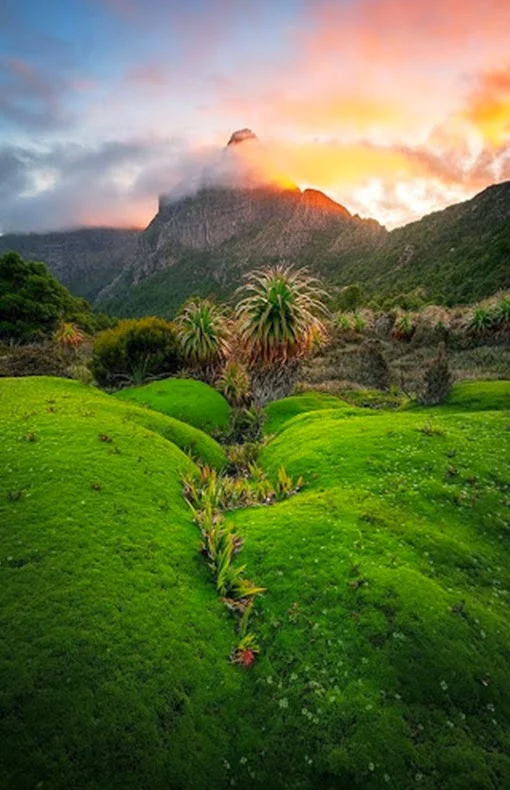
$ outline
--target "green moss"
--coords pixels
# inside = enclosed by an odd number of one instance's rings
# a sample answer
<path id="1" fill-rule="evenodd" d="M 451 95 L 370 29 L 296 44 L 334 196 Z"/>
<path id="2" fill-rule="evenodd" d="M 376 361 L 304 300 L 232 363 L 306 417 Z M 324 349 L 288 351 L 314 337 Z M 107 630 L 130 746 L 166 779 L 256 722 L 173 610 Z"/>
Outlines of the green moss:
<path id="1" fill-rule="evenodd" d="M 173 417 L 208 432 L 223 430 L 227 427 L 231 410 L 226 400 L 211 387 L 199 381 L 184 379 L 174 378 L 155 382 L 140 387 L 125 389 L 117 393 L 116 397 L 134 402 Z"/>
<path id="2" fill-rule="evenodd" d="M 222 609 L 197 550 L 199 539 L 180 491 L 179 472 L 192 462 L 163 436 L 158 421 L 166 418 L 70 382 L 46 379 L 0 380 L 2 448 L 6 459 L 0 494 L 0 581 L 3 637 L 0 648 L 1 772 L 6 787 L 35 787 L 41 780 L 50 787 L 223 789 L 231 783 L 252 788 L 353 789 L 500 790 L 508 785 L 510 740 L 508 501 L 509 411 L 452 406 L 389 412 L 337 406 L 311 394 L 272 405 L 277 435 L 261 452 L 260 463 L 271 477 L 284 465 L 290 474 L 305 476 L 305 490 L 283 503 L 228 514 L 245 538 L 242 560 L 250 576 L 269 590 L 258 599 L 253 625 L 263 652 L 251 670 L 244 672 L 226 662 L 232 640 L 232 623 Z M 485 403 L 496 396 L 500 381 L 482 385 Z M 136 423 L 140 413 L 155 421 L 153 428 Z M 463 384 L 453 392 L 453 401 L 467 391 Z"/>
<path id="3" fill-rule="evenodd" d="M 510 409 L 510 381 L 468 381 L 458 384 L 454 387 L 446 405 L 449 406 L 469 411 L 488 410 L 506 410 Z"/>
<path id="4" fill-rule="evenodd" d="M 2 407 L 0 422 L 3 467 L 0 488 L 0 575 L 2 634 L 0 651 L 1 773 L 3 787 L 53 787 L 126 788 L 184 786 L 191 787 L 226 786 L 226 772 L 217 752 L 228 754 L 230 736 L 217 717 L 217 710 L 227 710 L 238 694 L 239 678 L 225 660 L 232 646 L 232 632 L 197 553 L 197 535 L 181 493 L 180 473 L 192 465 L 187 455 L 163 437 L 170 423 L 156 414 L 143 426 L 144 412 L 73 382 L 46 378 L 0 380 Z"/>
<path id="5" fill-rule="evenodd" d="M 510 439 L 507 412 L 460 412 L 438 408 L 394 413 L 357 411 L 358 417 L 334 410 L 309 412 L 293 418 L 261 454 L 260 463 L 272 477 L 282 464 L 293 475 L 303 474 L 307 483 L 303 493 L 270 509 L 255 509 L 234 515 L 236 526 L 246 537 L 244 559 L 271 593 L 264 598 L 258 628 L 264 651 L 258 670 L 272 680 L 268 688 L 261 684 L 260 706 L 275 710 L 279 699 L 287 700 L 279 731 L 293 734 L 292 746 L 281 736 L 279 758 L 282 772 L 308 755 L 309 787 L 391 787 L 406 789 L 418 783 L 427 788 L 496 788 L 508 781 L 510 734 L 510 683 L 506 669 L 510 632 L 507 602 L 510 579 L 508 556 L 508 462 Z"/>
<path id="6" fill-rule="evenodd" d="M 344 409 L 348 408 L 345 402 L 336 397 L 327 394 L 314 392 L 308 392 L 269 403 L 265 410 L 267 420 L 264 426 L 265 433 L 269 435 L 278 432 L 287 421 L 302 413 L 327 409 Z"/>

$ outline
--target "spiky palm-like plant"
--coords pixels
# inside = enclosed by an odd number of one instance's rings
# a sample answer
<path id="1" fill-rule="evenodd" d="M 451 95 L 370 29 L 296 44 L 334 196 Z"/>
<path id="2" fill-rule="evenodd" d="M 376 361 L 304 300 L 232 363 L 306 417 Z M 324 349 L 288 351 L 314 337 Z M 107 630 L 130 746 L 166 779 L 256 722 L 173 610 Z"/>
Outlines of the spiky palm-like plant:
<path id="1" fill-rule="evenodd" d="M 324 334 L 324 328 L 321 318 L 327 313 L 323 300 L 325 294 L 318 280 L 308 275 L 306 271 L 281 264 L 264 270 L 258 270 L 248 275 L 246 284 L 241 290 L 244 296 L 236 310 L 241 345 L 245 352 L 252 371 L 252 392 L 255 403 L 262 405 L 276 398 L 290 394 L 294 388 L 299 368 L 299 362 L 319 344 Z"/>
<path id="2" fill-rule="evenodd" d="M 55 331 L 54 336 L 55 341 L 65 347 L 78 347 L 84 340 L 84 334 L 78 326 L 70 322 L 61 322 Z"/>
<path id="3" fill-rule="evenodd" d="M 184 359 L 194 368 L 200 370 L 207 380 L 214 377 L 214 373 L 228 355 L 229 349 L 229 331 L 224 311 L 208 299 L 191 299 L 183 307 L 175 322 L 178 332 L 179 341 Z"/>
<path id="4" fill-rule="evenodd" d="M 85 339 L 85 336 L 83 332 L 78 326 L 71 322 L 61 322 L 58 326 L 54 333 L 54 340 L 61 348 L 65 355 L 76 355 L 78 349 L 83 343 Z"/>

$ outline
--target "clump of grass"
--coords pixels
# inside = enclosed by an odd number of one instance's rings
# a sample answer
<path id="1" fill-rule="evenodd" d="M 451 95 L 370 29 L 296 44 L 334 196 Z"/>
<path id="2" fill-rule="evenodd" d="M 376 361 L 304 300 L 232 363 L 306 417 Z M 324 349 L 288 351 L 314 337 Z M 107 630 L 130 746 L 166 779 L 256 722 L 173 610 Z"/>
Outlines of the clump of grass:
<path id="1" fill-rule="evenodd" d="M 409 315 L 402 315 L 395 322 L 392 332 L 392 337 L 397 340 L 402 341 L 410 341 L 414 334 L 416 329 L 415 325 Z"/>
<path id="2" fill-rule="evenodd" d="M 443 430 L 434 426 L 430 420 L 427 420 L 423 426 L 416 430 L 426 436 L 443 436 L 445 435 Z"/>
<path id="3" fill-rule="evenodd" d="M 9 490 L 7 493 L 7 501 L 12 503 L 21 501 L 26 495 L 26 491 L 22 489 L 16 490 Z"/>
<path id="4" fill-rule="evenodd" d="M 481 307 L 476 307 L 469 320 L 468 329 L 475 333 L 482 333 L 492 328 L 494 316 L 491 310 Z"/>
<path id="5" fill-rule="evenodd" d="M 247 668 L 247 667 L 251 666 L 260 650 L 259 646 L 254 635 L 250 633 L 244 636 L 239 642 L 231 657 L 232 662 Z"/>
<path id="6" fill-rule="evenodd" d="M 246 565 L 234 565 L 234 558 L 242 550 L 243 540 L 224 519 L 223 512 L 256 504 L 269 504 L 274 501 L 279 501 L 296 493 L 303 486 L 303 478 L 299 477 L 295 482 L 282 466 L 278 471 L 277 480 L 274 488 L 263 471 L 254 461 L 259 449 L 254 446 L 242 445 L 230 450 L 230 460 L 235 459 L 237 469 L 242 471 L 239 477 L 220 473 L 206 465 L 198 466 L 198 473 L 188 472 L 182 475 L 183 494 L 193 511 L 195 524 L 199 527 L 202 539 L 200 551 L 206 559 L 215 579 L 217 592 L 231 613 L 240 616 L 239 629 L 242 638 L 232 657 L 232 661 L 247 667 L 252 664 L 258 651 L 244 642 L 250 616 L 252 612 L 255 597 L 266 590 L 245 576 Z"/>

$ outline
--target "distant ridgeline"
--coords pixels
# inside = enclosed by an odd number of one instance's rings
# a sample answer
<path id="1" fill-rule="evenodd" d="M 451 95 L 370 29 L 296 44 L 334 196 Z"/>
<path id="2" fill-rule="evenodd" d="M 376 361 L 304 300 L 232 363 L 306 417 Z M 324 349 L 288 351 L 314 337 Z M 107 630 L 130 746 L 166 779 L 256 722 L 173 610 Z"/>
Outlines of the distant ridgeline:
<path id="1" fill-rule="evenodd" d="M 229 298 L 248 270 L 281 260 L 308 267 L 334 288 L 359 282 L 368 301 L 424 288 L 427 300 L 449 304 L 474 302 L 510 285 L 510 181 L 489 187 L 469 201 L 460 203 L 390 232 L 373 219 L 362 219 L 317 190 L 300 190 L 289 181 L 261 169 L 263 147 L 249 129 L 235 132 L 213 168 L 205 169 L 196 183 L 182 184 L 169 195 L 160 195 L 158 212 L 145 231 L 107 229 L 85 229 L 64 233 L 0 236 L 0 251 L 13 248 L 28 258 L 45 261 L 52 272 L 77 295 L 84 296 L 108 312 L 125 316 L 150 314 L 172 315 L 188 296 L 213 294 L 220 299 Z"/>

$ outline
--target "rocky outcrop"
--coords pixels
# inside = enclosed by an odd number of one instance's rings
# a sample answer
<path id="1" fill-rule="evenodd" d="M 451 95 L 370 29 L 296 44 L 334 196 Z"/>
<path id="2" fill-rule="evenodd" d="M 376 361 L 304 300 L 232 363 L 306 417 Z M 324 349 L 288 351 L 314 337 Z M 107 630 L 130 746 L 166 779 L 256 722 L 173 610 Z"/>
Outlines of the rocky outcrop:
<path id="1" fill-rule="evenodd" d="M 16 251 L 26 259 L 45 262 L 52 273 L 74 294 L 93 302 L 103 289 L 134 261 L 140 231 L 125 229 L 99 228 L 84 228 L 72 231 L 23 234 L 7 234 L 0 237 L 0 253 L 10 250 Z"/>

